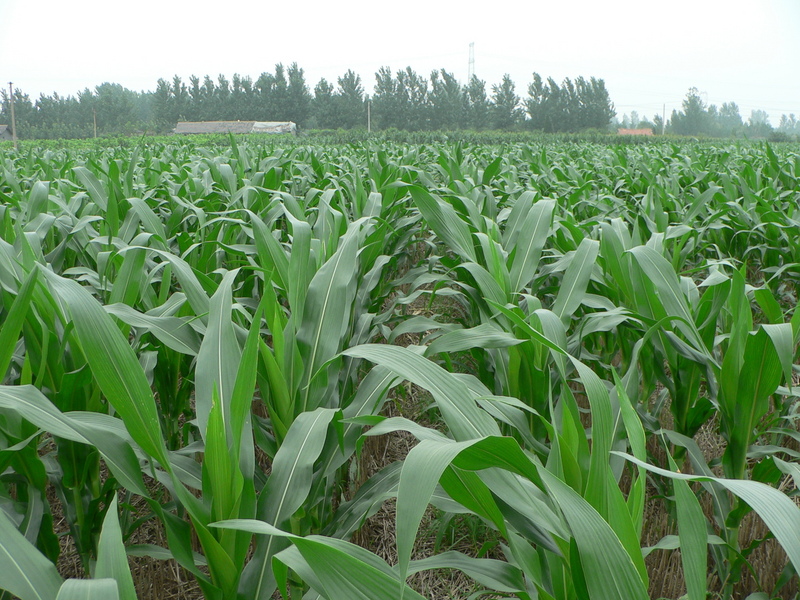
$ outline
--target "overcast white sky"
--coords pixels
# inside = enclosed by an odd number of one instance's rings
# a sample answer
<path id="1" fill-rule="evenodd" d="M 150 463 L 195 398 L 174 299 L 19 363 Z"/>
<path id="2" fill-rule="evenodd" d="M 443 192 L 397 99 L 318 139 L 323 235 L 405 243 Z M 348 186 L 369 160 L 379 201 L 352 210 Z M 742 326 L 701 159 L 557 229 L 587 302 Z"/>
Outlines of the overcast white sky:
<path id="1" fill-rule="evenodd" d="M 141 0 L 126 2 L 107 0 L 0 0 L 0 83 L 11 81 L 34 99 L 41 93 L 75 94 L 79 90 L 110 80 L 136 90 L 153 90 L 159 78 L 239 74 L 256 78 L 279 62 L 300 64 L 311 90 L 322 76 L 333 82 L 350 67 L 361 75 L 369 94 L 379 67 L 385 65 L 395 70 L 410 66 L 422 75 L 444 67 L 466 82 L 470 41 L 475 43 L 475 73 L 487 82 L 487 91 L 508 72 L 524 98 L 533 71 L 557 79 L 594 76 L 604 79 L 619 116 L 632 110 L 651 118 L 666 104 L 667 114 L 679 106 L 689 87 L 696 86 L 709 104 L 736 101 L 745 120 L 753 109 L 767 110 L 774 126 L 782 113 L 800 114 L 800 0 L 589 0 L 512 0 L 487 3 L 428 0 L 311 2 Z"/>

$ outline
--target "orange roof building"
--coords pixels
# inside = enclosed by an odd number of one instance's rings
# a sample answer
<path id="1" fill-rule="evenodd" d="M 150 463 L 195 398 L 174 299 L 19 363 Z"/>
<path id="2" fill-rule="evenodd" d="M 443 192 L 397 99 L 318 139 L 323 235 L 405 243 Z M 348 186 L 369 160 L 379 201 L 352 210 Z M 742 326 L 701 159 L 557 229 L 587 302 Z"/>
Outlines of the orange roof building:
<path id="1" fill-rule="evenodd" d="M 654 134 L 652 128 L 634 129 L 629 129 L 619 128 L 617 131 L 618 135 L 639 136 L 653 136 Z"/>

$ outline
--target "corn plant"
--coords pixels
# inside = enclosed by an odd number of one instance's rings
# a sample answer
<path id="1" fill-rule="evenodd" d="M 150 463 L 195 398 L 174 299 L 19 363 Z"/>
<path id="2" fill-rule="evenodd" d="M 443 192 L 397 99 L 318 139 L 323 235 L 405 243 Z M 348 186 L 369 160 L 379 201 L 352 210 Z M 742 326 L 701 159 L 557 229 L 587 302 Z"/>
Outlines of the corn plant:
<path id="1" fill-rule="evenodd" d="M 796 470 L 796 389 L 800 313 L 796 312 L 798 160 L 792 149 L 754 144 L 724 147 L 669 142 L 635 147 L 545 142 L 489 144 L 397 141 L 245 142 L 230 137 L 220 143 L 160 142 L 14 153 L 0 157 L 0 522 L 0 587 L 21 598 L 134 597 L 122 543 L 142 520 L 156 518 L 165 529 L 168 549 L 144 545 L 134 552 L 173 558 L 196 578 L 208 599 L 285 596 L 419 598 L 406 579 L 422 569 L 459 568 L 487 592 L 521 598 L 647 598 L 648 575 L 640 542 L 651 481 L 676 520 L 677 532 L 647 551 L 680 547 L 689 599 L 736 595 L 752 549 L 738 542 L 742 518 L 755 509 L 789 556 L 784 582 L 798 565 L 798 547 L 784 525 L 797 528 L 798 512 L 780 487 Z M 500 538 L 502 557 L 487 559 L 450 551 L 415 559 L 412 548 L 427 505 L 469 515 Z M 357 488 L 353 459 L 368 424 L 370 437 L 406 431 L 419 441 L 404 461 L 388 465 Z M 390 565 L 347 540 L 388 499 L 397 499 L 397 565 Z M 439 429 L 380 414 L 389 390 L 405 379 L 430 392 Z M 46 492 L 53 485 L 89 580 L 63 582 L 52 566 L 60 551 Z M 726 440 L 724 454 L 707 462 L 693 436 L 709 428 Z M 144 497 L 147 509 L 137 514 L 118 494 Z M 417 346 L 391 347 L 407 333 L 420 334 Z M 710 494 L 714 515 L 703 517 L 701 494 Z M 719 576 L 720 590 L 707 589 L 709 567 Z"/>

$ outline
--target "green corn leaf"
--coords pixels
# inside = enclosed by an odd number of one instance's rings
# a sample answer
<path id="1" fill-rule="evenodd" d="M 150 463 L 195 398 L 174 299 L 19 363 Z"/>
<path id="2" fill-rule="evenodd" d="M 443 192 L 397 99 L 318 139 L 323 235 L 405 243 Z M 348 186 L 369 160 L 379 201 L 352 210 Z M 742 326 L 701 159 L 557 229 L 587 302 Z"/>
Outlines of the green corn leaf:
<path id="1" fill-rule="evenodd" d="M 244 482 L 241 472 L 238 468 L 237 457 L 233 456 L 228 441 L 229 437 L 226 433 L 224 419 L 222 413 L 222 406 L 215 391 L 209 417 L 206 438 L 204 468 L 204 478 L 209 484 L 207 491 L 212 500 L 212 520 L 223 520 L 235 516 L 233 512 L 242 492 Z"/>
<path id="2" fill-rule="evenodd" d="M 771 324 L 780 324 L 784 322 L 783 311 L 769 288 L 761 288 L 755 290 L 753 293 L 756 301 Z"/>
<path id="3" fill-rule="evenodd" d="M 62 582 L 54 565 L 42 554 L 17 530 L 4 511 L 0 510 L 0 589 L 5 590 L 16 596 L 21 600 L 55 600 Z"/>
<path id="4" fill-rule="evenodd" d="M 451 249 L 459 254 L 464 259 L 470 262 L 477 262 L 475 251 L 469 226 L 465 223 L 451 205 L 434 196 L 421 186 L 408 186 L 409 191 L 418 209 L 423 216 L 427 224 Z"/>
<path id="5" fill-rule="evenodd" d="M 611 528 L 593 508 L 571 488 L 544 469 L 540 469 L 540 474 L 555 502 L 561 510 L 572 532 L 580 559 L 582 570 L 589 596 L 593 600 L 617 600 L 621 598 L 646 600 L 648 596 L 646 588 L 630 557 Z"/>
<path id="6" fill-rule="evenodd" d="M 467 386 L 451 374 L 432 362 L 405 348 L 376 344 L 359 346 L 344 351 L 345 355 L 367 359 L 428 390 L 433 396 L 454 436 L 458 440 L 467 440 L 490 435 L 499 435 L 499 429 L 495 421 L 484 411 L 479 408 Z"/>
<path id="7" fill-rule="evenodd" d="M 762 483 L 754 481 L 691 475 L 671 472 L 649 464 L 627 454 L 613 451 L 618 455 L 641 466 L 651 472 L 673 479 L 680 479 L 686 481 L 711 481 L 717 483 L 746 502 L 759 515 L 785 551 L 795 569 L 800 570 L 800 540 L 795 533 L 800 530 L 800 508 L 787 496 L 777 489 Z"/>
<path id="8" fill-rule="evenodd" d="M 131 248 L 125 252 L 123 263 L 116 279 L 113 284 L 112 291 L 109 298 L 109 303 L 122 303 L 130 306 L 134 306 L 140 296 L 142 285 L 142 278 L 145 259 L 145 254 L 144 250 L 137 248 Z"/>
<path id="9" fill-rule="evenodd" d="M 326 369 L 325 364 L 339 352 L 343 338 L 348 328 L 352 304 L 354 300 L 356 288 L 354 276 L 357 272 L 357 250 L 359 225 L 353 223 L 333 256 L 322 266 L 309 283 L 302 321 L 297 331 L 297 343 L 303 360 L 304 370 L 299 397 L 300 405 L 294 408 L 298 412 L 315 409 L 324 399 L 315 399 L 315 395 L 327 387 L 326 375 L 322 375 L 323 381 L 317 386 L 312 385 L 320 370 Z"/>
<path id="10" fill-rule="evenodd" d="M 107 191 L 94 173 L 85 167 L 79 166 L 72 169 L 75 174 L 86 188 L 92 201 L 104 212 L 108 210 L 109 199 Z"/>
<path id="11" fill-rule="evenodd" d="M 459 329 L 448 332 L 437 338 L 429 345 L 426 354 L 433 355 L 440 353 L 453 353 L 475 348 L 502 348 L 516 345 L 523 342 L 490 323 L 485 323 L 469 329 Z"/>
<path id="12" fill-rule="evenodd" d="M 722 409 L 723 427 L 728 433 L 728 446 L 723 457 L 723 461 L 727 475 L 739 479 L 744 478 L 748 449 L 753 437 L 753 431 L 757 423 L 767 411 L 769 406 L 768 397 L 775 392 L 780 382 L 782 374 L 781 360 L 766 327 L 770 327 L 773 334 L 781 344 L 789 333 L 790 325 L 763 326 L 758 332 L 747 336 L 741 372 L 738 379 L 739 383 L 734 396 L 725 395 L 722 399 Z"/>
<path id="13" fill-rule="evenodd" d="M 300 575 L 310 586 L 329 600 L 350 600 L 357 598 L 376 600 L 396 600 L 403 597 L 412 600 L 425 600 L 421 596 L 405 585 L 388 565 L 375 555 L 366 550 L 348 542 L 314 535 L 305 537 L 294 536 L 262 521 L 250 520 L 230 520 L 213 524 L 213 526 L 247 531 L 271 538 L 280 537 L 289 539 L 296 549 L 287 549 L 277 555 L 276 560 L 285 564 Z M 283 595 L 287 595 L 285 570 L 279 573 Z"/>
<path id="14" fill-rule="evenodd" d="M 688 600 L 705 600 L 707 593 L 707 576 L 708 536 L 706 532 L 706 520 L 698 499 L 693 492 L 686 481 L 679 479 L 673 480 L 675 496 L 682 564 L 688 593 Z M 676 469 L 674 462 L 670 457 L 671 465 Z"/>
<path id="15" fill-rule="evenodd" d="M 776 324 L 763 324 L 762 328 L 770 338 L 775 350 L 782 369 L 782 373 L 787 386 L 791 391 L 792 383 L 793 357 L 794 346 L 792 326 L 788 323 L 780 323 Z"/>
<path id="16" fill-rule="evenodd" d="M 502 512 L 495 501 L 489 488 L 476 473 L 461 470 L 450 467 L 445 470 L 440 478 L 440 484 L 450 498 L 463 507 L 492 522 L 504 536 L 508 535 L 507 526 Z"/>
<path id="17" fill-rule="evenodd" d="M 214 283 L 208 277 L 197 272 L 182 258 L 171 253 L 152 249 L 147 249 L 158 255 L 171 264 L 175 275 L 195 315 L 205 323 L 210 307 L 210 303 L 206 288 L 215 289 Z"/>
<path id="18" fill-rule="evenodd" d="M 555 355 L 567 357 L 578 372 L 590 403 L 593 418 L 592 429 L 592 449 L 588 479 L 586 485 L 586 494 L 589 501 L 602 515 L 607 516 L 608 483 L 607 472 L 613 432 L 612 412 L 608 390 L 598 376 L 585 364 L 571 355 L 543 334 L 535 329 L 515 312 L 497 304 L 492 305 L 506 316 L 530 338 L 548 347 Z"/>
<path id="19" fill-rule="evenodd" d="M 412 561 L 409 566 L 409 573 L 411 574 L 426 570 L 437 569 L 457 569 L 463 572 L 482 585 L 492 590 L 509 593 L 526 593 L 525 583 L 521 571 L 506 562 L 498 560 L 473 558 L 456 551 L 450 551 L 424 559 Z"/>
<path id="20" fill-rule="evenodd" d="M 404 463 L 400 478 L 397 499 L 397 531 L 398 569 L 403 580 L 407 576 L 410 558 L 420 521 L 438 483 L 446 468 L 451 464 L 460 469 L 473 471 L 496 467 L 522 476 L 534 482 L 539 482 L 539 476 L 532 462 L 521 450 L 516 440 L 493 436 L 461 442 L 427 439 L 422 441 L 410 451 Z"/>
<path id="21" fill-rule="evenodd" d="M 646 276 L 654 285 L 658 293 L 658 298 L 669 316 L 681 317 L 676 322 L 676 326 L 694 345 L 697 350 L 703 350 L 705 346 L 699 333 L 696 328 L 687 303 L 686 297 L 682 292 L 678 278 L 669 262 L 652 248 L 645 246 L 639 246 L 629 250 Z"/>
<path id="22" fill-rule="evenodd" d="M 249 423 L 250 412 L 253 403 L 257 374 L 258 352 L 261 341 L 261 322 L 266 302 L 263 299 L 254 316 L 237 370 L 235 384 L 232 392 L 230 409 L 232 454 L 239 463 L 242 472 L 247 478 L 252 479 L 255 466 L 254 462 L 252 438 L 252 429 Z"/>
<path id="23" fill-rule="evenodd" d="M 143 199 L 130 197 L 127 200 L 130 205 L 132 210 L 136 213 L 143 225 L 145 230 L 155 236 L 161 244 L 163 250 L 167 250 L 166 243 L 169 238 L 163 221 Z"/>
<path id="24" fill-rule="evenodd" d="M 155 316 L 141 313 L 124 304 L 112 304 L 104 307 L 107 312 L 130 326 L 152 333 L 152 335 L 166 346 L 174 351 L 192 356 L 196 356 L 199 351 L 201 343 L 200 337 L 187 319 L 169 316 Z"/>
<path id="25" fill-rule="evenodd" d="M 257 512 L 258 518 L 266 523 L 281 524 L 290 517 L 302 506 L 312 485 L 312 476 L 314 464 L 324 446 L 328 426 L 339 412 L 329 409 L 318 409 L 313 412 L 301 413 L 292 425 L 272 464 L 272 472 L 260 497 Z M 244 571 L 239 591 L 257 600 L 268 600 L 275 589 L 275 579 L 271 569 L 271 562 L 274 554 L 285 547 L 285 540 L 278 540 L 273 536 L 257 539 L 255 555 Z"/>
<path id="26" fill-rule="evenodd" d="M 55 600 L 121 600 L 118 590 L 116 580 L 107 579 L 84 580 L 72 579 L 65 581 L 59 590 Z"/>
<path id="27" fill-rule="evenodd" d="M 284 250 L 263 221 L 256 215 L 248 211 L 253 228 L 253 232 L 259 259 L 259 266 L 269 272 L 274 273 L 278 286 L 285 291 L 289 291 L 291 277 L 290 276 L 289 260 Z"/>
<path id="28" fill-rule="evenodd" d="M 9 310 L 0 330 L 0 377 L 4 377 L 8 370 L 13 356 L 14 350 L 26 317 L 31 305 L 31 301 L 34 291 L 38 276 L 38 269 L 30 272 L 20 289 Z"/>
<path id="29" fill-rule="evenodd" d="M 285 290 L 288 296 L 289 304 L 296 323 L 302 323 L 307 291 L 314 272 L 312 263 L 311 250 L 311 241 L 312 233 L 311 226 L 306 222 L 287 215 L 292 225 L 291 253 L 289 261 L 288 289 Z"/>
<path id="30" fill-rule="evenodd" d="M 204 438 L 212 402 L 212 394 L 217 393 L 220 403 L 223 429 L 227 437 L 231 435 L 230 414 L 230 405 L 237 372 L 241 357 L 241 350 L 231 318 L 232 312 L 232 288 L 234 280 L 239 270 L 226 273 L 216 292 L 211 298 L 207 329 L 198 353 L 196 372 L 196 409 L 198 425 L 201 434 Z"/>
<path id="31" fill-rule="evenodd" d="M 567 268 L 552 310 L 563 321 L 571 317 L 583 301 L 586 291 L 600 248 L 599 242 L 586 238 L 581 243 L 573 256 L 572 260 Z"/>
<path id="32" fill-rule="evenodd" d="M 25 222 L 29 223 L 36 217 L 41 214 L 47 212 L 47 208 L 49 193 L 49 183 L 41 181 L 36 181 L 33 185 L 29 194 L 26 209 L 26 218 Z"/>
<path id="33" fill-rule="evenodd" d="M 368 479 L 357 491 L 353 499 L 340 505 L 330 523 L 322 532 L 326 536 L 339 539 L 347 539 L 370 517 L 380 509 L 385 501 L 396 496 L 403 461 L 397 461 L 390 464 Z"/>
<path id="34" fill-rule="evenodd" d="M 530 283 L 537 271 L 543 248 L 546 244 L 551 225 L 556 204 L 555 200 L 540 200 L 534 204 L 526 216 L 514 238 L 515 244 L 514 254 L 510 267 L 511 293 L 521 292 Z M 516 202 L 523 202 L 528 201 L 524 193 Z"/>
<path id="35" fill-rule="evenodd" d="M 128 563 L 127 555 L 123 543 L 122 535 L 117 514 L 117 498 L 115 495 L 108 509 L 103 524 L 98 545 L 98 557 L 94 574 L 95 579 L 107 578 L 114 581 L 118 592 L 119 600 L 137 600 L 133 580 Z"/>
<path id="36" fill-rule="evenodd" d="M 73 281 L 67 280 L 45 270 L 45 275 L 53 291 L 68 306 L 76 332 L 93 374 L 105 396 L 122 418 L 131 435 L 147 454 L 155 458 L 164 468 L 169 468 L 156 405 L 147 380 L 135 354 L 119 329 L 97 301 L 83 288 Z"/>
<path id="37" fill-rule="evenodd" d="M 119 420 L 107 415 L 96 413 L 71 413 L 75 418 L 60 412 L 38 389 L 29 385 L 23 386 L 0 386 L 0 407 L 15 412 L 39 428 L 59 437 L 76 442 L 94 446 L 100 451 L 112 472 L 122 485 L 140 495 L 147 497 L 148 493 L 144 485 L 138 460 L 131 446 L 118 434 L 116 424 Z M 92 421 L 86 420 L 87 415 Z"/>

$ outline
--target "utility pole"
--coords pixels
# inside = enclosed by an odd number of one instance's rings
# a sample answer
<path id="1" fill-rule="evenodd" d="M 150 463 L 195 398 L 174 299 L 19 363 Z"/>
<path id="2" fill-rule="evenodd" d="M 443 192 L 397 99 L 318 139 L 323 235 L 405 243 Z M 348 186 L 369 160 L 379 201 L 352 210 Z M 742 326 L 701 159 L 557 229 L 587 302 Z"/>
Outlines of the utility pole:
<path id="1" fill-rule="evenodd" d="M 96 114 L 96 110 L 93 106 L 92 110 L 93 114 L 93 128 L 94 138 L 97 138 L 97 129 Z"/>
<path id="2" fill-rule="evenodd" d="M 473 41 L 469 45 L 469 52 L 468 75 L 468 84 L 472 78 L 475 74 L 475 64 L 474 47 L 475 45 Z"/>
<path id="3" fill-rule="evenodd" d="M 371 133 L 371 101 L 368 95 L 367 98 L 367 117 L 368 133 Z"/>
<path id="4" fill-rule="evenodd" d="M 662 120 L 662 129 L 661 133 L 662 137 L 665 133 L 666 119 L 666 107 L 664 103 L 663 105 Z"/>
<path id="5" fill-rule="evenodd" d="M 9 98 L 11 117 L 11 121 L 12 137 L 15 151 L 18 149 L 15 120 L 14 105 L 13 82 L 9 82 L 9 87 L 10 93 Z"/>

